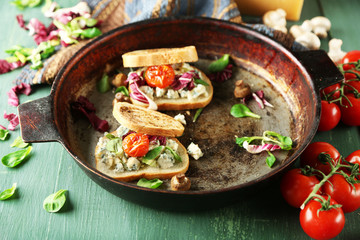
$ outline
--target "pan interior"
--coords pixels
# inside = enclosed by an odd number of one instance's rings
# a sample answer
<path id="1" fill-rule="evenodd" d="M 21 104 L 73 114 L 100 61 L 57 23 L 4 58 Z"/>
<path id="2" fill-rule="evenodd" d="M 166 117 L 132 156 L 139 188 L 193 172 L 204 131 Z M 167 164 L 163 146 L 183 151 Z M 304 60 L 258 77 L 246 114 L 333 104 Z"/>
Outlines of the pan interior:
<path id="1" fill-rule="evenodd" d="M 184 135 L 179 138 L 180 142 L 186 147 L 192 142 L 197 143 L 205 155 L 198 160 L 191 159 L 189 170 L 186 175 L 190 178 L 192 185 L 191 190 L 202 191 L 215 190 L 240 185 L 259 178 L 279 168 L 291 152 L 285 151 L 279 151 L 273 152 L 277 159 L 276 163 L 271 169 L 266 165 L 265 160 L 268 155 L 266 152 L 254 155 L 239 147 L 235 142 L 235 136 L 241 137 L 246 136 L 261 136 L 265 130 L 270 130 L 295 139 L 294 126 L 294 117 L 287 101 L 269 81 L 251 72 L 243 67 L 234 67 L 232 79 L 222 82 L 213 82 L 214 90 L 214 97 L 210 104 L 205 107 L 197 121 L 193 122 L 196 110 L 185 111 L 168 111 L 164 113 L 174 116 L 179 113 L 184 114 L 187 122 Z M 90 166 L 95 167 L 94 151 L 98 138 L 104 135 L 92 129 L 86 120 L 69 118 L 68 126 L 72 126 L 68 130 L 68 134 L 72 148 L 76 150 L 77 155 Z M 241 99 L 235 99 L 233 92 L 236 80 L 241 79 L 250 85 L 252 92 L 263 90 L 266 98 L 274 107 L 260 108 L 255 100 L 249 100 L 245 103 L 252 111 L 261 116 L 261 119 L 247 118 L 236 118 L 230 115 L 230 108 L 237 103 L 242 103 Z M 97 92 L 95 83 L 99 79 L 94 79 L 75 94 L 86 96 L 96 107 L 98 116 L 110 122 L 110 132 L 115 130 L 119 125 L 112 115 L 112 101 L 115 95 L 111 91 L 105 94 Z M 206 73 L 210 60 L 201 59 L 194 65 Z M 162 187 L 166 189 L 170 186 L 167 180 Z"/>

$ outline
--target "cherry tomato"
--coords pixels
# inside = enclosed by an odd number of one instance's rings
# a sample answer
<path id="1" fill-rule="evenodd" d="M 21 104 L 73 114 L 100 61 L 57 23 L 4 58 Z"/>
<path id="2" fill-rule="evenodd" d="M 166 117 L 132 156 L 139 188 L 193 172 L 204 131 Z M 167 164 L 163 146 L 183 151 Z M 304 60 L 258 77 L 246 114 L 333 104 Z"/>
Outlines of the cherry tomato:
<path id="1" fill-rule="evenodd" d="M 360 92 L 360 79 L 359 81 L 355 80 L 356 81 L 348 81 L 344 82 L 348 85 L 349 85 L 351 86 L 346 86 L 346 84 L 344 88 L 345 92 L 346 93 L 352 93 L 356 90 L 355 89 L 359 92 Z"/>
<path id="2" fill-rule="evenodd" d="M 345 63 L 353 62 L 357 62 L 360 58 L 360 50 L 355 50 L 348 52 L 343 58 L 341 62 L 342 63 L 344 64 L 343 67 L 344 70 L 350 70 L 354 68 L 355 66 L 352 64 L 347 64 Z M 356 75 L 351 73 L 345 73 L 345 79 L 347 80 L 351 79 L 355 79 L 356 77 Z M 351 70 L 355 72 L 360 73 L 359 71 Z"/>
<path id="3" fill-rule="evenodd" d="M 300 213 L 300 223 L 305 233 L 312 238 L 319 240 L 325 240 L 333 238 L 337 236 L 342 230 L 344 226 L 345 222 L 345 218 L 342 208 L 332 208 L 328 210 L 319 211 L 321 208 L 321 203 L 315 200 L 311 200 Z M 334 200 L 330 198 L 330 205 L 334 205 L 338 203 Z M 323 198 L 327 199 L 327 195 Z"/>
<path id="4" fill-rule="evenodd" d="M 175 74 L 173 68 L 169 65 L 160 65 L 158 66 L 154 66 L 148 67 L 146 71 L 145 72 L 145 79 L 148 85 L 152 87 L 166 88 L 167 87 L 173 82 L 175 78 Z"/>
<path id="5" fill-rule="evenodd" d="M 315 185 L 319 183 L 319 180 L 314 176 L 307 176 L 301 173 L 301 169 L 293 169 L 287 172 L 282 178 L 280 187 L 282 195 L 288 204 L 294 207 L 299 208 L 306 199 L 313 189 Z"/>
<path id="6" fill-rule="evenodd" d="M 340 105 L 341 115 L 341 121 L 346 124 L 352 126 L 360 126 L 360 98 L 356 98 L 353 94 L 345 94 L 345 96 L 350 100 L 343 99 L 342 102 L 343 105 Z"/>
<path id="7" fill-rule="evenodd" d="M 328 131 L 336 127 L 339 122 L 340 122 L 341 114 L 339 106 L 334 103 L 330 103 L 326 101 L 322 100 L 321 103 L 321 114 L 320 121 L 318 129 L 318 131 Z"/>
<path id="8" fill-rule="evenodd" d="M 356 210 L 360 207 L 360 183 L 354 183 L 352 187 L 342 175 L 336 174 L 331 176 L 327 182 L 323 186 L 323 193 L 330 195 L 332 199 L 333 199 L 337 202 L 342 205 L 342 209 L 345 213 L 352 212 Z"/>
<path id="9" fill-rule="evenodd" d="M 307 147 L 301 155 L 300 158 L 302 167 L 308 165 L 318 170 L 322 171 L 326 175 L 330 173 L 331 169 L 330 165 L 328 163 L 324 164 L 318 159 L 318 157 L 320 153 L 324 153 L 329 154 L 334 161 L 333 164 L 336 165 L 339 159 L 340 155 L 340 154 L 337 149 L 330 144 L 326 142 L 313 142 Z"/>
<path id="10" fill-rule="evenodd" d="M 141 157 L 145 155 L 149 150 L 149 141 L 148 136 L 143 134 L 137 133 L 131 133 L 124 138 L 122 144 L 123 150 L 124 148 L 125 153 L 132 157 Z"/>
<path id="11" fill-rule="evenodd" d="M 327 100 L 331 100 L 336 99 L 340 97 L 340 91 L 334 91 L 340 89 L 341 86 L 340 83 L 338 83 L 333 85 L 332 85 L 321 90 L 321 95 L 322 99 L 325 99 L 325 96 L 327 96 L 331 93 L 333 93 L 329 99 Z"/>
<path id="12" fill-rule="evenodd" d="M 356 164 L 356 163 L 359 164 L 360 167 L 360 154 L 360 150 L 357 150 L 355 151 L 346 157 L 345 160 L 351 163 Z M 360 172 L 360 168 L 359 169 L 359 174 Z"/>

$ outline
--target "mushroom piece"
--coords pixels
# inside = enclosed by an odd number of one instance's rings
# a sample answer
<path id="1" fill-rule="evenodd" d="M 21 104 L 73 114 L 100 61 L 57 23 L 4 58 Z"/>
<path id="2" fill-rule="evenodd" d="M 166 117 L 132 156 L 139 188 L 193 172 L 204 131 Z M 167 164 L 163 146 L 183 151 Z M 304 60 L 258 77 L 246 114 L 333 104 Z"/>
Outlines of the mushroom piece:
<path id="1" fill-rule="evenodd" d="M 310 20 L 313 26 L 313 31 L 318 37 L 322 38 L 326 38 L 327 36 L 327 31 L 329 31 L 331 27 L 331 23 L 329 19 L 323 16 L 318 16 L 316 17 L 315 17 Z"/>
<path id="2" fill-rule="evenodd" d="M 267 26 L 273 28 L 282 32 L 287 33 L 286 22 L 286 12 L 282 9 L 280 8 L 278 9 L 266 12 L 263 16 L 263 23 Z"/>
<path id="3" fill-rule="evenodd" d="M 176 191 L 186 191 L 190 189 L 191 183 L 189 179 L 184 175 L 186 174 L 181 173 L 172 177 L 171 182 L 171 190 Z"/>
<path id="4" fill-rule="evenodd" d="M 251 90 L 249 85 L 247 84 L 242 80 L 239 80 L 235 82 L 235 86 L 234 93 L 235 98 L 244 98 L 249 95 L 251 94 Z"/>
<path id="5" fill-rule="evenodd" d="M 339 63 L 346 54 L 347 53 L 341 50 L 341 47 L 343 43 L 344 42 L 340 39 L 331 39 L 329 42 L 329 50 L 328 54 L 330 58 L 331 58 L 334 63 Z"/>
<path id="6" fill-rule="evenodd" d="M 114 107 L 115 103 L 120 102 L 129 102 L 129 103 L 131 102 L 129 97 L 125 95 L 121 92 L 119 92 L 115 94 L 115 97 L 113 101 L 113 105 Z"/>
<path id="7" fill-rule="evenodd" d="M 290 29 L 290 34 L 296 39 L 294 40 L 300 43 L 306 47 L 312 50 L 316 50 L 320 48 L 320 43 L 321 45 L 320 39 L 313 33 L 309 31 L 308 32 L 309 28 L 307 28 L 307 29 L 302 26 L 297 25 L 293 25 Z"/>
<path id="8" fill-rule="evenodd" d="M 126 85 L 125 81 L 127 80 L 127 76 L 125 74 L 121 73 L 120 73 L 116 75 L 114 79 L 113 79 L 111 83 L 112 83 L 113 86 L 117 87 L 124 86 Z"/>

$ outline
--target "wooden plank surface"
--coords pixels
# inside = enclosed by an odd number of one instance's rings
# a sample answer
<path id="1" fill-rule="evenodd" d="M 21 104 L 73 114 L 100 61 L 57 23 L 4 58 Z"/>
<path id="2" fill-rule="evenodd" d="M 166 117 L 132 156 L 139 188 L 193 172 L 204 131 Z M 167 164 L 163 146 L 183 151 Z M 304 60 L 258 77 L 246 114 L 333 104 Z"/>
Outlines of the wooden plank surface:
<path id="1" fill-rule="evenodd" d="M 282 198 L 279 191 L 279 183 L 275 182 L 272 187 L 253 196 L 250 196 L 231 206 L 202 212 L 165 212 L 136 205 L 114 196 L 101 188 L 86 176 L 60 144 L 56 143 L 33 144 L 33 152 L 30 159 L 16 169 L 9 169 L 0 164 L 0 191 L 9 188 L 14 182 L 18 182 L 18 193 L 15 199 L 0 202 L 0 239 L 7 239 L 309 239 L 300 226 L 298 218 L 299 210 L 289 207 Z M 327 0 L 320 1 L 306 0 L 300 22 L 323 13 L 332 20 L 331 36 L 343 39 L 345 50 L 360 49 L 359 13 L 360 1 L 352 0 L 345 1 Z M 26 19 L 36 16 L 41 20 L 47 20 L 41 15 L 40 8 L 28 9 L 22 12 L 9 4 L 10 0 L 5 0 L 0 8 L 0 58 L 6 58 L 5 50 L 15 44 L 34 46 L 32 39 L 26 32 L 19 28 L 14 17 L 21 12 Z M 340 125 L 334 130 L 317 134 L 314 140 L 331 142 L 345 156 L 360 147 L 359 128 Z M 68 189 L 68 202 L 63 211 L 55 214 L 48 214 L 42 207 L 43 199 L 59 189 Z M 4 111 L 16 113 L 16 109 L 8 105 L 6 92 L 13 86 L 12 81 L 19 74 L 19 70 L 0 76 L 0 114 Z M 346 224 L 344 230 L 336 239 L 360 239 L 360 210 L 346 215 Z M 21 96 L 20 101 L 22 102 L 48 95 L 50 90 L 49 86 L 36 87 L 30 96 Z M 0 142 L 1 156 L 13 151 L 9 146 L 20 133 L 17 129 L 6 142 Z M 59 1 L 61 6 L 72 6 L 77 0 L 66 1 Z M 327 50 L 327 40 L 323 40 L 322 48 Z M 0 118 L 0 124 L 6 125 L 6 121 Z"/>

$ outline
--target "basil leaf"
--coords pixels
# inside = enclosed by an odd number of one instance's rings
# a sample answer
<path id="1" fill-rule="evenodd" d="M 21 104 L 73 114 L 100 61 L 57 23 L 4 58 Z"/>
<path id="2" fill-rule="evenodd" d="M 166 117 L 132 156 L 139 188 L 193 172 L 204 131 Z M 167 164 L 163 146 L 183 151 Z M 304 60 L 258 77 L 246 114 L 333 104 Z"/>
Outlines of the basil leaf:
<path id="1" fill-rule="evenodd" d="M 9 131 L 4 129 L 0 129 L 0 140 L 4 141 L 4 139 L 5 141 L 9 133 Z"/>
<path id="2" fill-rule="evenodd" d="M 4 190 L 4 191 L 0 193 L 0 200 L 2 201 L 7 199 L 13 196 L 15 192 L 17 184 L 15 182 L 12 187 L 12 188 Z"/>
<path id="3" fill-rule="evenodd" d="M 97 84 L 97 88 L 100 93 L 104 93 L 110 90 L 111 88 L 111 86 L 109 82 L 109 77 L 105 74 L 104 74 L 101 79 Z"/>
<path id="4" fill-rule="evenodd" d="M 274 155 L 269 151 L 267 151 L 269 155 L 266 159 L 266 161 L 267 165 L 271 168 L 276 161 L 276 159 Z"/>
<path id="5" fill-rule="evenodd" d="M 144 178 L 142 178 L 137 182 L 137 186 L 138 186 L 154 189 L 158 188 L 163 182 L 162 180 L 158 179 L 154 179 L 148 180 Z"/>
<path id="6" fill-rule="evenodd" d="M 106 144 L 106 149 L 109 151 L 117 153 L 121 151 L 122 149 L 122 140 L 120 138 L 116 138 L 111 140 Z"/>
<path id="7" fill-rule="evenodd" d="M 7 167 L 14 167 L 23 162 L 30 153 L 32 149 L 32 147 L 30 146 L 25 149 L 16 151 L 17 152 L 10 153 L 4 156 L 1 161 L 2 161 L 3 165 L 4 165 Z"/>
<path id="8" fill-rule="evenodd" d="M 163 146 L 159 146 L 155 148 L 148 152 L 142 159 L 145 160 L 152 160 L 157 158 L 162 152 L 164 148 Z"/>
<path id="9" fill-rule="evenodd" d="M 91 28 L 89 28 L 82 31 L 80 34 L 83 38 L 93 38 L 98 36 L 102 34 L 101 30 L 95 27 Z"/>
<path id="10" fill-rule="evenodd" d="M 252 140 L 252 137 L 240 137 L 242 138 L 237 137 L 236 140 L 236 144 L 237 144 L 241 147 L 243 147 L 243 144 L 246 140 L 249 144 Z"/>
<path id="11" fill-rule="evenodd" d="M 170 147 L 166 146 L 165 148 L 170 151 L 173 156 L 174 157 L 176 162 L 182 162 L 182 160 L 180 156 L 172 149 Z"/>
<path id="12" fill-rule="evenodd" d="M 194 116 L 193 121 L 193 122 L 197 122 L 196 121 L 200 115 L 204 108 L 201 108 L 197 109 L 197 110 Z"/>
<path id="13" fill-rule="evenodd" d="M 141 161 L 146 164 L 152 167 L 156 167 L 157 165 L 157 161 L 154 159 L 150 159 L 152 160 L 142 158 L 142 160 Z"/>
<path id="14" fill-rule="evenodd" d="M 10 147 L 25 148 L 29 145 L 29 143 L 25 143 L 22 138 L 21 136 L 18 136 L 10 146 Z"/>
<path id="15" fill-rule="evenodd" d="M 274 137 L 278 139 L 280 148 L 284 150 L 290 150 L 292 149 L 292 145 L 293 143 L 291 138 L 272 131 L 266 131 L 265 133 L 265 137 L 266 136 Z"/>
<path id="16" fill-rule="evenodd" d="M 116 138 L 113 134 L 109 133 L 105 136 L 109 139 L 112 140 L 112 139 L 116 139 L 117 137 Z"/>
<path id="17" fill-rule="evenodd" d="M 128 89 L 124 86 L 121 86 L 117 88 L 115 92 L 116 93 L 120 92 L 124 94 L 125 96 L 129 97 L 129 93 Z"/>
<path id="18" fill-rule="evenodd" d="M 194 82 L 197 84 L 201 84 L 205 86 L 209 86 L 209 84 L 205 81 L 201 79 L 194 79 Z"/>
<path id="19" fill-rule="evenodd" d="M 65 194 L 67 190 L 63 190 L 61 189 L 55 193 L 50 195 L 46 198 L 45 199 L 43 203 L 43 208 L 48 212 L 58 212 L 64 205 L 66 201 L 66 196 Z"/>
<path id="20" fill-rule="evenodd" d="M 230 55 L 228 54 L 224 54 L 221 58 L 217 60 L 212 62 L 209 66 L 208 68 L 210 72 L 214 73 L 215 72 L 220 72 L 224 70 L 229 63 L 229 59 Z"/>
<path id="21" fill-rule="evenodd" d="M 243 104 L 237 104 L 233 105 L 230 111 L 230 114 L 235 117 L 237 118 L 246 117 L 261 118 L 260 116 L 252 112 L 248 107 Z"/>

